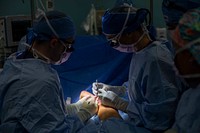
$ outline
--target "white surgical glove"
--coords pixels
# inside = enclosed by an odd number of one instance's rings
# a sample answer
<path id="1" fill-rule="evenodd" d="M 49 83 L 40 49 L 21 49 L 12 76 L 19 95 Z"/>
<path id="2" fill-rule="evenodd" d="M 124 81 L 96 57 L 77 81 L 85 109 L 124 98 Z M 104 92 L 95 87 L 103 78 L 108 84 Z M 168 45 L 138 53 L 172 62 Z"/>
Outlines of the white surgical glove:
<path id="1" fill-rule="evenodd" d="M 77 113 L 80 109 L 83 103 L 86 102 L 87 102 L 88 97 L 84 97 L 75 103 L 66 105 L 66 108 L 65 106 L 67 114 L 69 115 L 73 115 L 77 114 Z"/>
<path id="2" fill-rule="evenodd" d="M 117 95 L 122 97 L 125 96 L 126 92 L 126 87 L 124 86 L 115 86 L 107 85 L 103 83 L 95 83 L 95 81 L 92 85 L 92 91 L 94 95 L 97 95 L 97 90 L 100 89 L 104 89 L 106 91 L 111 91 L 117 94 Z"/>
<path id="3" fill-rule="evenodd" d="M 88 120 L 90 118 L 97 113 L 98 109 L 98 103 L 96 99 L 96 97 L 92 96 L 88 96 L 84 97 L 81 99 L 86 98 L 85 100 L 81 105 L 77 113 L 78 116 L 82 122 L 84 122 Z"/>
<path id="4" fill-rule="evenodd" d="M 99 89 L 98 92 L 98 96 L 101 101 L 101 104 L 105 105 L 103 106 L 108 106 L 122 111 L 126 112 L 126 109 L 128 105 L 128 101 L 127 101 L 123 99 L 118 96 L 117 95 L 117 94 L 111 91 L 106 91 L 103 89 Z"/>

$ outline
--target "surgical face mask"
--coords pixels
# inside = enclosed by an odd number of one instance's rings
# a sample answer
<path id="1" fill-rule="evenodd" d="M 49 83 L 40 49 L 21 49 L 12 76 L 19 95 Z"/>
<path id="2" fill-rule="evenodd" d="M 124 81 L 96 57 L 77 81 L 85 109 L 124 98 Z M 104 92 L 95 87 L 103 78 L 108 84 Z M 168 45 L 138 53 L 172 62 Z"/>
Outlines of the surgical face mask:
<path id="1" fill-rule="evenodd" d="M 56 65 L 59 65 L 67 61 L 69 58 L 71 54 L 72 53 L 63 52 L 60 58 L 60 60 L 52 64 Z"/>
<path id="2" fill-rule="evenodd" d="M 109 39 L 110 42 L 109 42 L 112 47 L 117 50 L 121 52 L 127 53 L 131 53 L 136 52 L 136 48 L 135 47 L 143 38 L 147 33 L 146 32 L 145 30 L 144 32 L 140 38 L 134 43 L 130 44 L 121 44 L 118 38 L 117 40 L 114 39 Z"/>
<path id="3" fill-rule="evenodd" d="M 68 46 L 69 47 L 65 46 L 64 42 L 61 41 L 62 44 L 65 48 L 64 52 L 61 54 L 60 59 L 56 62 L 52 64 L 57 65 L 59 65 L 67 61 L 69 58 L 73 50 L 73 48 L 71 44 L 67 44 Z"/>
<path id="4" fill-rule="evenodd" d="M 187 49 L 188 49 L 191 54 L 192 54 L 194 58 L 200 66 L 200 53 L 199 55 L 200 51 L 200 38 L 197 39 L 185 45 L 181 48 L 177 50 L 176 55 L 182 52 Z M 196 78 L 200 77 L 200 73 L 196 74 L 186 75 L 181 75 L 181 77 L 186 78 Z"/>

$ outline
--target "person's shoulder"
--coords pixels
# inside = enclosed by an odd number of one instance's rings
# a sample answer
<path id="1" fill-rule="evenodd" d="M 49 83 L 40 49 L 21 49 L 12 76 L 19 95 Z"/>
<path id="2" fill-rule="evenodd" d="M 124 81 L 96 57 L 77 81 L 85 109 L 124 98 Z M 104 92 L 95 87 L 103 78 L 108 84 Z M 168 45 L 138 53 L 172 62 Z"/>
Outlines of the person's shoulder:
<path id="1" fill-rule="evenodd" d="M 167 44 L 171 42 L 169 40 L 164 38 L 162 38 L 154 40 L 154 43 L 157 44 Z"/>
<path id="2" fill-rule="evenodd" d="M 156 61 L 160 60 L 165 61 L 169 62 L 167 61 L 172 61 L 172 56 L 173 58 L 172 54 L 169 49 L 170 49 L 171 45 L 169 41 L 167 40 L 166 40 L 162 39 L 164 40 L 159 40 L 153 41 L 147 53 L 148 53 L 147 57 L 149 61 L 151 58 L 151 61 Z"/>
<path id="3" fill-rule="evenodd" d="M 21 62 L 23 65 L 22 70 L 24 78 L 25 77 L 27 77 L 27 79 L 33 80 L 37 79 L 35 80 L 44 81 L 42 80 L 47 81 L 45 80 L 50 79 L 54 78 L 54 80 L 57 76 L 57 72 L 52 68 L 50 64 L 48 64 L 45 62 L 38 59 L 26 59 L 22 61 L 18 61 Z"/>
<path id="4" fill-rule="evenodd" d="M 153 41 L 153 43 L 155 47 L 157 50 L 157 52 L 170 52 L 169 49 L 171 49 L 172 45 L 172 44 L 169 40 L 165 39 L 161 39 Z"/>

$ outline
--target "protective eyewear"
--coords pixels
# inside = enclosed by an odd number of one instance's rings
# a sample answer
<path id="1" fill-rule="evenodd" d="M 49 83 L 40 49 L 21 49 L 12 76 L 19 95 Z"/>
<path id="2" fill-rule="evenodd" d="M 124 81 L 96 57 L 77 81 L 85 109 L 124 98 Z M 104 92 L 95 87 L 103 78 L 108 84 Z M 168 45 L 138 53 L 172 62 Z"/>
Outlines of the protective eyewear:
<path id="1" fill-rule="evenodd" d="M 116 40 L 108 40 L 109 45 L 112 47 L 118 47 L 120 45 L 118 41 Z"/>
<path id="2" fill-rule="evenodd" d="M 73 43 L 74 45 L 74 40 L 73 42 L 63 41 L 60 39 L 59 40 L 60 42 L 65 48 L 64 52 L 68 52 L 69 53 L 74 51 L 74 49 L 72 45 Z"/>

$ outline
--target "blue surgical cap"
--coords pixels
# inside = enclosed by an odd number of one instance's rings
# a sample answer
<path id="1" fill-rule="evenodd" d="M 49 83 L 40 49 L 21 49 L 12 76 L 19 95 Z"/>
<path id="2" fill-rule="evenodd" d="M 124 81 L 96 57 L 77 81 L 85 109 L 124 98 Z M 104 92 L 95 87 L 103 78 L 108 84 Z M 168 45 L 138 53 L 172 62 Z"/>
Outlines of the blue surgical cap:
<path id="1" fill-rule="evenodd" d="M 187 10 L 199 7 L 200 5 L 200 1 L 198 0 L 163 0 L 162 5 L 162 10 L 165 21 L 167 26 L 174 26 L 175 29 L 175 27 L 178 23 L 178 22 L 181 17 Z"/>
<path id="2" fill-rule="evenodd" d="M 126 19 L 128 11 L 126 12 L 119 12 L 124 8 L 134 8 L 132 7 L 128 7 L 120 6 L 118 7 L 114 7 L 113 9 L 109 10 L 107 10 L 104 14 L 102 18 L 102 29 L 104 34 L 118 34 L 122 29 Z M 122 32 L 125 33 L 129 33 L 134 31 L 138 29 L 145 21 L 148 13 L 149 13 L 147 9 L 143 9 L 143 8 L 135 11 L 131 11 L 129 15 L 129 16 L 126 26 L 125 24 L 126 29 Z M 112 10 L 114 9 L 115 11 Z M 117 10 L 119 11 L 116 11 Z"/>
<path id="3" fill-rule="evenodd" d="M 66 40 L 69 38 L 75 38 L 75 26 L 71 18 L 63 13 L 58 11 L 51 11 L 44 14 L 47 16 L 41 15 L 41 17 L 34 21 L 33 26 L 31 29 L 29 29 L 27 36 L 27 43 L 30 44 L 34 41 L 32 40 L 48 40 L 52 38 L 52 37 L 56 37 L 62 40 Z M 56 34 L 54 33 L 48 24 L 48 22 L 56 33 Z M 48 21 L 44 18 L 46 17 L 48 20 Z"/>
<path id="4" fill-rule="evenodd" d="M 115 5 L 116 6 L 118 6 L 126 4 L 130 5 L 134 5 L 133 1 L 131 0 L 116 0 Z"/>

